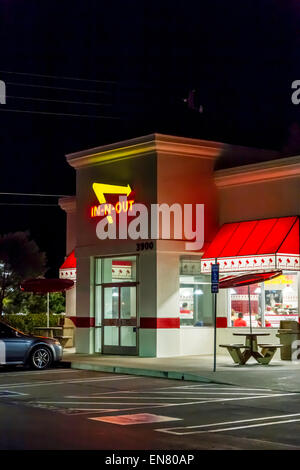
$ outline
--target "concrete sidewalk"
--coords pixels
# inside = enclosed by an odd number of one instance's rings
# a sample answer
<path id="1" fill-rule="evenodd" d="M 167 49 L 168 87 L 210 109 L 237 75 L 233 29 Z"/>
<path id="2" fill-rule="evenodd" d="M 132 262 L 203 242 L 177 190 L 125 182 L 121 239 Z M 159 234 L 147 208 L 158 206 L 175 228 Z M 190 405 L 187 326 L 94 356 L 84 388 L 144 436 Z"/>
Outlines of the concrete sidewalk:
<path id="1" fill-rule="evenodd" d="M 213 356 L 182 356 L 166 358 L 145 358 L 126 356 L 86 355 L 66 352 L 65 350 L 63 360 L 71 363 L 71 368 L 108 372 L 122 374 L 129 374 L 191 381 L 204 382 L 210 382 L 236 385 L 244 387 L 256 387 L 282 391 L 300 392 L 300 362 L 294 363 L 287 361 L 273 361 L 268 365 L 260 365 L 253 358 L 244 366 L 235 365 L 229 356 L 217 356 L 217 371 L 213 373 Z"/>

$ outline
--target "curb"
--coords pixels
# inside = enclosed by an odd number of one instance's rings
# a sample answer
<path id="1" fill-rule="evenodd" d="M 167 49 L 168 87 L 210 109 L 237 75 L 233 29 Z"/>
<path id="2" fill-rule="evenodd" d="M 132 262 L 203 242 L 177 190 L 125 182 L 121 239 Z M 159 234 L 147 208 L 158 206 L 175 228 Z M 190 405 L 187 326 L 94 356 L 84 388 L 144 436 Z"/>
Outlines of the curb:
<path id="1" fill-rule="evenodd" d="M 170 379 L 199 382 L 206 383 L 220 383 L 225 384 L 225 382 L 218 381 L 210 379 L 206 377 L 187 373 L 178 371 L 168 371 L 148 369 L 131 368 L 116 366 L 109 366 L 90 363 L 71 362 L 71 368 L 74 369 L 86 370 L 112 373 L 143 376 Z"/>

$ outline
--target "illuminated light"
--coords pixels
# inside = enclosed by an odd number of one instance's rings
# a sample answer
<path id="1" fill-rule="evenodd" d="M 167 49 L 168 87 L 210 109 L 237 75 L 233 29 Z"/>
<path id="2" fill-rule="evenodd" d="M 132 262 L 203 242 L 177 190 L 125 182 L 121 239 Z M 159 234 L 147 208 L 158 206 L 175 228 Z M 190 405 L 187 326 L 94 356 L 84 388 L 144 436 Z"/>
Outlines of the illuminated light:
<path id="1" fill-rule="evenodd" d="M 261 287 L 257 287 L 254 292 L 256 294 L 260 294 L 261 292 Z"/>
<path id="2" fill-rule="evenodd" d="M 93 189 L 101 205 L 106 203 L 106 199 L 104 195 L 105 194 L 124 194 L 128 197 L 129 195 L 132 191 L 130 185 L 124 186 L 113 185 L 98 183 L 93 183 Z M 111 215 L 107 215 L 107 219 L 110 224 L 113 223 L 113 219 L 112 219 Z"/>
<path id="3" fill-rule="evenodd" d="M 203 295 L 203 291 L 200 289 L 196 289 L 194 293 L 196 295 Z"/>
<path id="4" fill-rule="evenodd" d="M 111 205 L 109 204 L 105 204 L 104 209 L 104 211 L 105 215 L 109 214 L 110 216 L 111 212 Z"/>
<path id="5" fill-rule="evenodd" d="M 117 292 L 113 292 L 112 295 L 114 297 L 118 297 L 118 293 Z"/>
<path id="6" fill-rule="evenodd" d="M 236 290 L 232 288 L 229 289 L 230 295 L 235 295 L 236 294 Z"/>
<path id="7" fill-rule="evenodd" d="M 104 215 L 105 216 L 110 216 L 111 213 L 115 211 L 118 215 L 122 212 L 126 212 L 128 213 L 132 212 L 134 200 L 128 200 L 130 201 L 117 202 L 115 206 L 113 204 L 107 203 L 105 205 L 93 206 L 91 209 L 91 218 L 99 217 Z"/>

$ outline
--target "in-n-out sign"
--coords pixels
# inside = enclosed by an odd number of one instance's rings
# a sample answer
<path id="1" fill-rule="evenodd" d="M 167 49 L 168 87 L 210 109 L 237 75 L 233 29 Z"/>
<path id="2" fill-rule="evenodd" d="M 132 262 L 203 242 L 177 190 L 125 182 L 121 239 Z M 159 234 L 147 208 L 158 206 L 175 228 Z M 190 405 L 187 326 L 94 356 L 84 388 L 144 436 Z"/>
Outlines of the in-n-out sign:
<path id="1" fill-rule="evenodd" d="M 115 212 L 116 214 L 120 214 L 122 212 L 128 213 L 132 212 L 134 200 L 127 200 L 125 201 L 118 201 L 115 205 L 108 203 L 103 204 L 96 206 L 92 206 L 91 209 L 91 216 L 92 218 L 96 217 L 107 216 L 111 218 L 111 215 Z"/>
<path id="2" fill-rule="evenodd" d="M 188 204 L 174 203 L 170 205 L 166 203 L 152 203 L 149 211 L 149 205 L 138 203 L 127 199 L 132 190 L 129 184 L 126 186 L 121 186 L 98 183 L 93 183 L 93 189 L 101 205 L 91 207 L 91 217 L 99 217 L 103 216 L 96 226 L 96 236 L 101 240 L 109 239 L 114 240 L 118 239 L 145 240 L 161 239 L 170 240 L 186 240 L 185 245 L 186 250 L 194 251 L 202 249 L 204 241 L 204 204 Z M 119 200 L 115 205 L 107 204 L 105 194 L 120 194 Z M 127 215 L 131 216 L 131 220 L 127 221 Z M 117 220 L 116 215 L 120 215 Z M 118 220 L 118 224 L 113 222 Z"/>
<path id="3" fill-rule="evenodd" d="M 128 197 L 132 190 L 129 184 L 126 186 L 113 185 L 98 183 L 93 183 L 93 189 L 100 203 L 100 206 L 95 206 L 91 208 L 91 217 L 95 217 L 103 215 L 106 215 L 109 223 L 113 223 L 112 212 L 114 211 L 118 214 L 122 212 L 129 212 L 132 208 L 133 200 L 128 201 L 117 202 L 115 206 L 106 203 L 106 199 L 104 194 L 120 194 L 125 195 Z"/>

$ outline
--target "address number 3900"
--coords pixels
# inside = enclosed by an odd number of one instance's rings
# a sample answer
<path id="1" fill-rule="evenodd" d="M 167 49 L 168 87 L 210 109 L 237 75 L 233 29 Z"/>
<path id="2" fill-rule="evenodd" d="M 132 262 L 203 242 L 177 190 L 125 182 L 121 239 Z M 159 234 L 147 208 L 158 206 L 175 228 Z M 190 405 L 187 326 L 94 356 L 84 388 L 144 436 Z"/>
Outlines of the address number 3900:
<path id="1" fill-rule="evenodd" d="M 154 246 L 153 242 L 140 242 L 142 243 L 137 243 L 136 248 L 137 251 L 151 250 L 155 247 Z"/>

